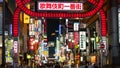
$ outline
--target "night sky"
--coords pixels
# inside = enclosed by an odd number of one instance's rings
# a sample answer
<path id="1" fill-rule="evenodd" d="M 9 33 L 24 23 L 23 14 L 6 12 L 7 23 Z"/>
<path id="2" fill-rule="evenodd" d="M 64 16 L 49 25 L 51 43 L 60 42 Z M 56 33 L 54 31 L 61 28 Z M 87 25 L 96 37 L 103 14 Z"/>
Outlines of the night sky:
<path id="1" fill-rule="evenodd" d="M 51 36 L 51 34 L 55 32 L 57 30 L 58 30 L 59 23 L 59 19 L 47 19 L 47 33 L 48 41 L 54 41 L 56 39 L 55 36 Z"/>
<path id="2" fill-rule="evenodd" d="M 55 33 L 56 30 L 58 30 L 59 23 L 59 19 L 46 19 L 47 25 L 47 34 L 48 42 L 51 41 L 55 41 L 56 39 L 56 34 L 55 36 L 51 36 L 52 33 Z M 49 58 L 54 58 L 55 56 L 54 57 L 55 51 L 55 47 L 49 47 Z"/>

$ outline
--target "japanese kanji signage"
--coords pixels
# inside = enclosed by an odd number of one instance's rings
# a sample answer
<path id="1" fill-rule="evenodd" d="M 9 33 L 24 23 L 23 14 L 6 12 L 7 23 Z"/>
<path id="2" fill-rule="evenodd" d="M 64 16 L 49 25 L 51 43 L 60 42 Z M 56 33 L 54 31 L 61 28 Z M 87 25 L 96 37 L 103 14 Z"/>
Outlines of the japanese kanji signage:
<path id="1" fill-rule="evenodd" d="M 14 41 L 14 53 L 18 53 L 18 41 Z"/>
<path id="2" fill-rule="evenodd" d="M 79 42 L 80 44 L 80 48 L 81 50 L 85 50 L 86 48 L 86 41 L 87 43 L 86 36 L 86 32 L 84 31 L 80 31 L 79 35 L 80 33 L 80 42 Z"/>
<path id="3" fill-rule="evenodd" d="M 83 4 L 81 3 L 71 3 L 57 2 L 38 2 L 38 10 L 83 10 Z"/>

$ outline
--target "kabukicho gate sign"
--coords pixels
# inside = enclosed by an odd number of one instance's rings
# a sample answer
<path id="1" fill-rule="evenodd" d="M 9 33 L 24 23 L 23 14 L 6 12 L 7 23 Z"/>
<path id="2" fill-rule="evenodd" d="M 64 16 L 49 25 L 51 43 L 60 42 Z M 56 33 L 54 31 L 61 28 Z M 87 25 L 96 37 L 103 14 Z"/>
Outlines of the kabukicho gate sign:
<path id="1" fill-rule="evenodd" d="M 83 3 L 71 3 L 65 2 L 67 3 L 61 2 L 38 2 L 38 10 L 55 10 L 53 11 L 58 10 L 56 11 L 60 10 L 59 11 L 65 10 L 63 11 L 67 10 L 65 11 L 73 11 L 71 10 L 75 11 L 78 10 L 76 11 L 83 10 Z"/>
<path id="2" fill-rule="evenodd" d="M 90 11 L 81 13 L 82 12 L 70 12 L 72 13 L 67 12 L 67 10 L 74 10 L 72 11 L 76 10 L 79 11 L 77 10 L 82 10 L 83 8 L 82 3 L 67 3 L 61 2 L 63 3 L 59 2 L 38 2 L 39 4 L 39 8 L 38 8 L 40 11 L 45 10 L 66 10 L 66 11 L 60 12 L 56 11 L 50 12 L 44 12 L 46 11 L 42 12 L 36 12 L 29 9 L 24 5 L 30 2 L 30 0 L 23 0 L 21 3 L 21 0 L 16 0 L 17 6 L 17 8 L 15 9 L 13 21 L 13 36 L 16 37 L 18 36 L 18 23 L 20 11 L 22 11 L 27 14 L 33 17 L 38 17 L 43 18 L 41 17 L 48 18 L 83 18 L 87 17 L 92 16 L 98 12 L 100 13 L 101 25 L 101 34 L 102 36 L 106 36 L 107 33 L 106 28 L 106 16 L 104 10 L 103 11 L 102 7 L 104 3 L 104 0 L 99 0 L 99 2 L 98 2 L 95 0 L 88 0 L 86 1 L 94 5 L 95 7 L 91 10 Z"/>

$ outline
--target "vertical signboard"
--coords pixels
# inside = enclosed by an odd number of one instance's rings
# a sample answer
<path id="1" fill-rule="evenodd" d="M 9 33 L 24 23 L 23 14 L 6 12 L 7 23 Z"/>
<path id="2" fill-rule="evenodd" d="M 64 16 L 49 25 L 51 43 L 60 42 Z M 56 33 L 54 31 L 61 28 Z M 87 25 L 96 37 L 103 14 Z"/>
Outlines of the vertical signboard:
<path id="1" fill-rule="evenodd" d="M 73 32 L 68 32 L 68 47 L 69 49 L 73 49 L 74 47 L 73 43 L 75 42 L 73 42 L 74 38 Z"/>
<path id="2" fill-rule="evenodd" d="M 18 41 L 14 41 L 14 53 L 18 53 Z"/>
<path id="3" fill-rule="evenodd" d="M 0 34 L 2 34 L 2 21 L 3 17 L 2 10 L 2 5 L 0 5 Z M 1 0 L 0 0 L 1 3 L 3 1 Z"/>
<path id="4" fill-rule="evenodd" d="M 23 14 L 24 20 L 23 18 L 24 23 L 29 24 L 30 20 L 30 16 L 25 13 Z M 30 4 L 27 4 L 26 6 L 29 10 L 30 8 Z"/>
<path id="5" fill-rule="evenodd" d="M 30 19 L 29 30 L 29 35 L 31 36 L 35 35 L 35 28 L 34 19 L 32 18 Z"/>
<path id="6" fill-rule="evenodd" d="M 40 35 L 42 32 L 42 21 L 40 20 L 38 20 L 38 31 Z"/>
<path id="7" fill-rule="evenodd" d="M 80 33 L 80 48 L 81 50 L 85 50 L 86 48 L 86 32 L 84 31 L 80 31 L 79 35 Z"/>
<path id="8" fill-rule="evenodd" d="M 74 43 L 76 46 L 79 42 L 79 32 L 74 32 Z"/>
<path id="9" fill-rule="evenodd" d="M 74 31 L 79 31 L 79 24 L 80 23 L 76 22 L 74 24 Z"/>

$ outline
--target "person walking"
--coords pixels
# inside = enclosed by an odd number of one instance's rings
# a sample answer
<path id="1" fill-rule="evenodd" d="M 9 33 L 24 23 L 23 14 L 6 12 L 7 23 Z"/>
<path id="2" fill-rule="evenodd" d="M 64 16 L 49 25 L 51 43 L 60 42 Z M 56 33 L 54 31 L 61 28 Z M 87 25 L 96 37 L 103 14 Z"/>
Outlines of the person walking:
<path id="1" fill-rule="evenodd" d="M 60 65 L 57 61 L 54 67 L 55 68 L 60 68 Z"/>
<path id="2" fill-rule="evenodd" d="M 68 63 L 66 60 L 63 64 L 63 68 L 69 68 Z"/>
<path id="3" fill-rule="evenodd" d="M 88 68 L 94 68 L 94 63 L 90 63 L 90 65 L 88 65 Z"/>

